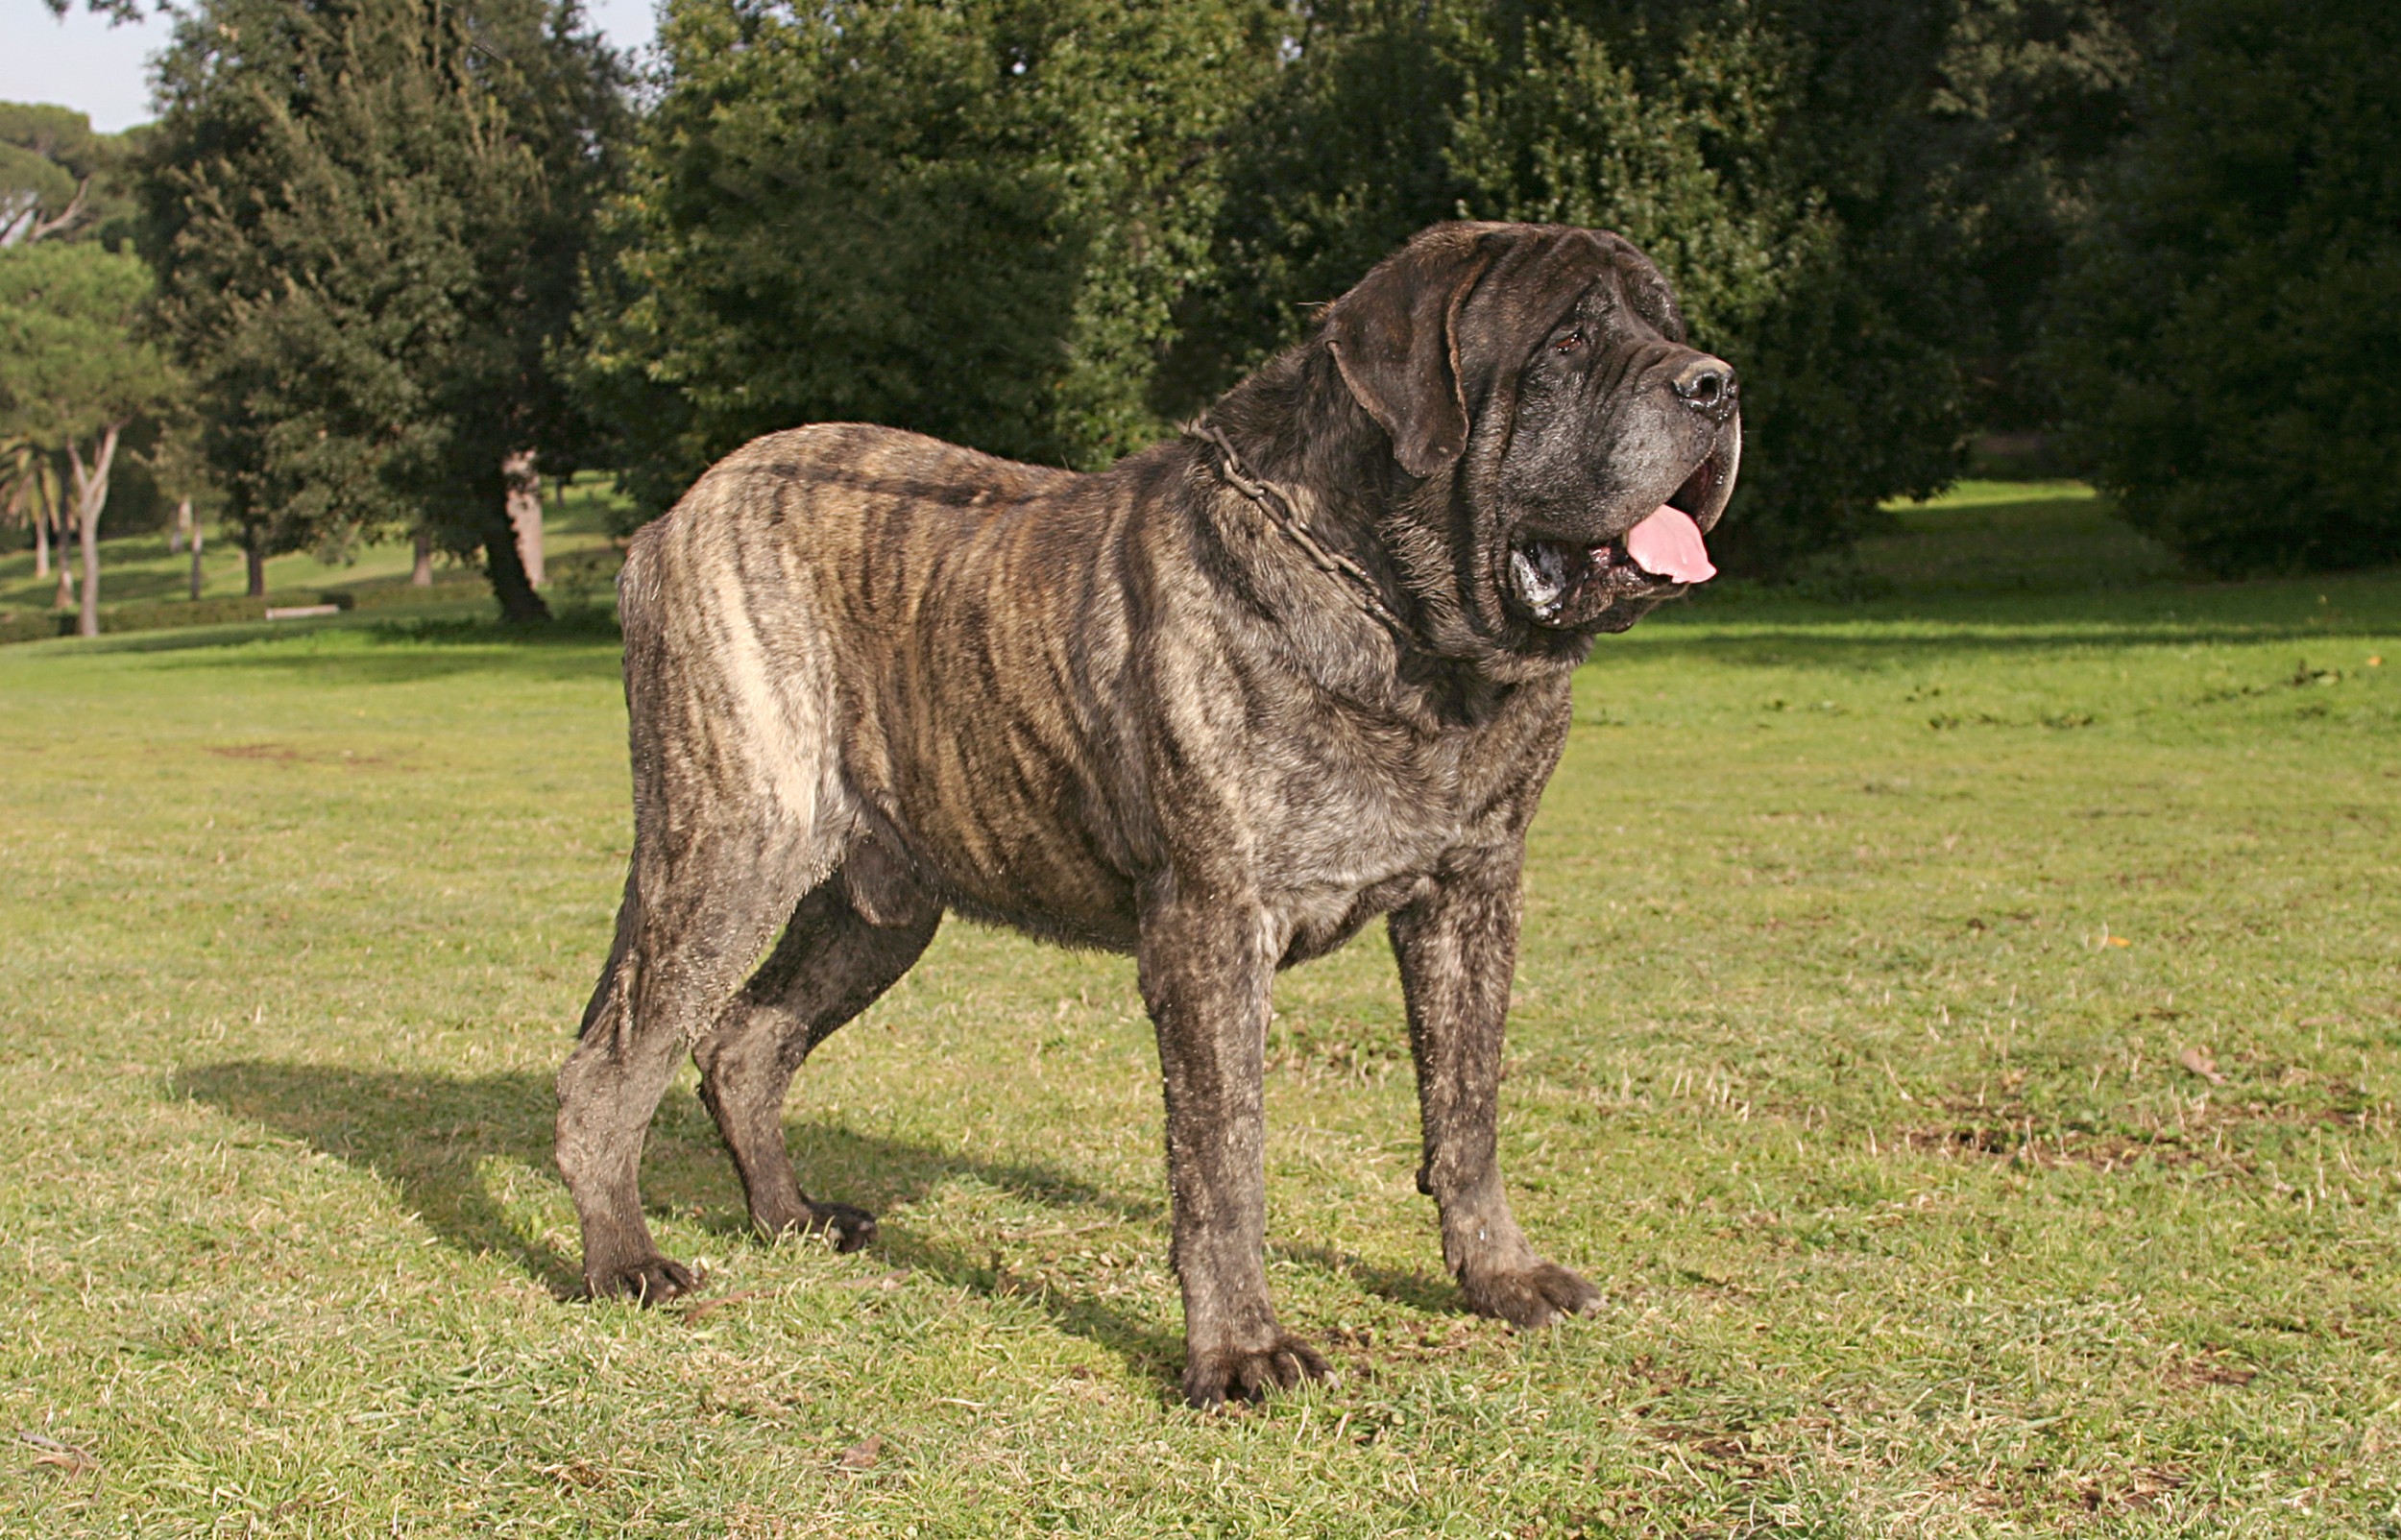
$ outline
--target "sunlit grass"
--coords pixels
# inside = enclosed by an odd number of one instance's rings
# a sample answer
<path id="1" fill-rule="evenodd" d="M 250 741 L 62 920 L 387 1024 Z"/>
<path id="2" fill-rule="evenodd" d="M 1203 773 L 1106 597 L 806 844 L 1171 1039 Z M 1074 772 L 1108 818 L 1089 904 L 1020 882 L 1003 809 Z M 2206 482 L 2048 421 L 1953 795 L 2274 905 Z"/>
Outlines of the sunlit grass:
<path id="1" fill-rule="evenodd" d="M 1895 502 L 1894 508 L 1939 511 L 2055 501 L 2090 502 L 2095 494 L 2086 483 L 2065 479 L 2038 481 L 2010 481 L 1966 478 L 1924 503 Z"/>

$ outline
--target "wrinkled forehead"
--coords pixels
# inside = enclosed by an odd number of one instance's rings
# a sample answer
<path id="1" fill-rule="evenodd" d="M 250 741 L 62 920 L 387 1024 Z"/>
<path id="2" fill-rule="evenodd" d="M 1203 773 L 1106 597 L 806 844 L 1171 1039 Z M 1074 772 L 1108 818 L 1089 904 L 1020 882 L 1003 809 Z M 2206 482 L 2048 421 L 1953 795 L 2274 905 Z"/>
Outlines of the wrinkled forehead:
<path id="1" fill-rule="evenodd" d="M 1681 341 L 1685 327 L 1664 277 L 1633 244 L 1611 232 L 1564 228 L 1515 242 L 1487 268 L 1460 314 L 1459 366 L 1463 373 L 1489 374 L 1519 366 L 1583 300 L 1604 290 L 1626 303 L 1666 337 Z"/>

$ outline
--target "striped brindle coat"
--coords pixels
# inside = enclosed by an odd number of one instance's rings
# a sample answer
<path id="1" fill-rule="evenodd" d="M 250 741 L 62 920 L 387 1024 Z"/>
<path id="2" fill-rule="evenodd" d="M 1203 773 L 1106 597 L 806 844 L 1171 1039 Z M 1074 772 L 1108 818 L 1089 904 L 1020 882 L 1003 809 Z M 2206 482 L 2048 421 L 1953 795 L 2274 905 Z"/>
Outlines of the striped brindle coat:
<path id="1" fill-rule="evenodd" d="M 762 1234 L 826 1230 L 846 1249 L 873 1237 L 870 1215 L 805 1193 L 785 1152 L 781 1106 L 800 1062 L 913 965 L 947 909 L 1071 944 L 1131 951 L 1160 1046 L 1176 1266 L 1186 1312 L 1185 1395 L 1201 1406 L 1324 1373 L 1324 1360 L 1277 1322 L 1265 1284 L 1262 1056 L 1273 976 L 1385 917 L 1399 963 L 1423 1115 L 1420 1187 L 1438 1201 L 1444 1259 L 1472 1309 L 1528 1327 L 1589 1309 L 1594 1288 L 1536 1252 L 1512 1216 L 1495 1158 L 1496 1091 L 1517 935 L 1523 836 L 1568 731 L 1570 672 L 1594 643 L 1682 589 L 1627 559 L 1624 533 L 1665 503 L 1711 526 L 1733 489 L 1740 437 L 1732 370 L 1687 346 L 1672 296 L 1651 263 L 1615 235 L 1549 226 L 1444 225 L 1424 231 L 1326 309 L 1314 334 L 1225 396 L 1197 431 L 1088 475 L 1012 463 L 890 428 L 825 424 L 765 436 L 727 457 L 633 541 L 620 583 L 637 830 L 615 943 L 559 1083 L 558 1159 L 579 1211 L 589 1290 L 660 1301 L 694 1282 L 648 1235 L 635 1181 L 645 1127 L 682 1052 L 691 1049 Z"/>

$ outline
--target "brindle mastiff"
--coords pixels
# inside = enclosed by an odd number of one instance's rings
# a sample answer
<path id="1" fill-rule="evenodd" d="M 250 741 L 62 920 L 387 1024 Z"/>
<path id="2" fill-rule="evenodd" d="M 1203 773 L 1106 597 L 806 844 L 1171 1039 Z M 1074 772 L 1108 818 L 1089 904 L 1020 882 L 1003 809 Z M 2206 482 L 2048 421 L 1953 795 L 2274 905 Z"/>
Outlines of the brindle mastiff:
<path id="1" fill-rule="evenodd" d="M 1732 368 L 1693 349 L 1661 274 L 1619 236 L 1569 228 L 1455 224 L 1428 229 L 1327 308 L 1314 334 L 1225 395 L 1194 432 L 1089 475 L 1011 463 L 890 428 L 824 424 L 765 436 L 726 458 L 634 541 L 619 583 L 637 822 L 613 950 L 559 1080 L 558 1160 L 579 1211 L 589 1291 L 660 1301 L 694 1283 L 653 1244 L 636 1190 L 643 1133 L 680 1052 L 690 1047 L 760 1232 L 828 1231 L 843 1250 L 873 1238 L 870 1215 L 805 1193 L 786 1155 L 780 1110 L 797 1066 L 914 964 L 948 909 L 1075 945 L 1132 951 L 1160 1048 L 1189 1400 L 1203 1406 L 1325 1373 L 1325 1360 L 1277 1322 L 1264 1274 L 1262 1058 L 1272 978 L 1385 916 L 1400 969 L 1423 1119 L 1419 1187 L 1439 1203 L 1443 1257 L 1472 1309 L 1530 1328 L 1592 1307 L 1593 1287 L 1536 1252 L 1512 1216 L 1495 1158 L 1496 1095 L 1518 927 L 1523 835 L 1569 731 L 1571 671 L 1594 645 L 1710 571 L 1699 542 L 1733 489 L 1740 438 Z"/>

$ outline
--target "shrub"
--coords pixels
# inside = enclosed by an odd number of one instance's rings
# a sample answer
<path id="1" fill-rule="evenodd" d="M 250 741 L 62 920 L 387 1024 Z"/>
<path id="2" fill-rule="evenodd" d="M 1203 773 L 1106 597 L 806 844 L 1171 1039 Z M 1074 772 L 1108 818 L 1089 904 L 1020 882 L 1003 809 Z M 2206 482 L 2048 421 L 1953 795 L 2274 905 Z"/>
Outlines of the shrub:
<path id="1" fill-rule="evenodd" d="M 2369 565 L 2401 556 L 2401 385 L 2389 364 L 2401 351 L 2401 11 L 2385 0 L 2324 0 L 2301 7 L 2266 0 L 2184 0 L 2174 11 L 2163 66 L 2061 299 L 2051 347 L 2067 405 L 2071 445 L 2133 523 L 2219 573 Z"/>

